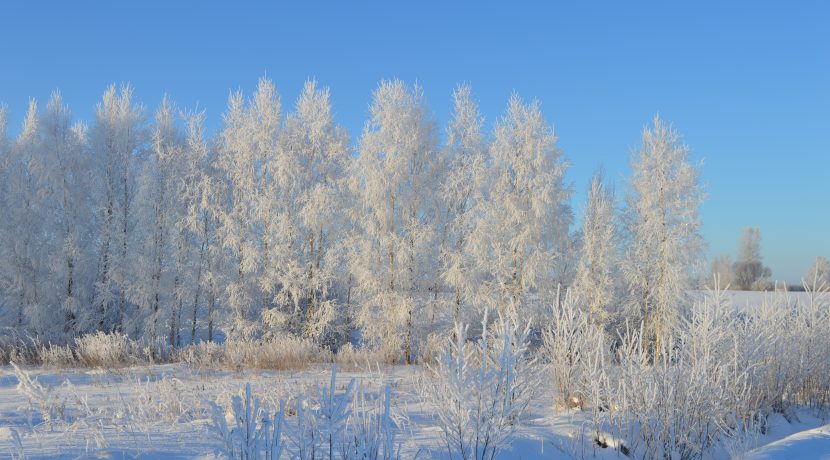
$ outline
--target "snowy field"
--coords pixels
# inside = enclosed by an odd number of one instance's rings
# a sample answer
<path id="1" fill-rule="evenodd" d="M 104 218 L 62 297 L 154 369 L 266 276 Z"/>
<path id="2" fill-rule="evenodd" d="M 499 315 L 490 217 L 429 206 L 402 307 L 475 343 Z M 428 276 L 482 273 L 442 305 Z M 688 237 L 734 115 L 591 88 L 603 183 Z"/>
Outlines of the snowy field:
<path id="1" fill-rule="evenodd" d="M 18 381 L 11 367 L 4 367 L 0 379 L 0 458 L 221 458 L 221 441 L 213 429 L 209 402 L 227 403 L 233 394 L 241 394 L 246 383 L 250 385 L 266 406 L 285 399 L 290 408 L 300 393 L 315 394 L 317 386 L 329 385 L 330 369 L 321 366 L 294 372 L 239 372 L 195 371 L 183 365 L 158 365 L 108 371 L 74 369 L 60 370 L 28 370 L 46 390 L 48 402 L 57 418 L 50 420 L 42 414 L 44 401 L 31 401 L 17 389 Z M 589 437 L 586 418 L 579 410 L 553 411 L 551 398 L 540 397 L 534 400 L 529 416 L 509 447 L 497 457 L 502 459 L 583 458 L 626 458 L 617 449 L 600 447 Z M 447 458 L 440 436 L 418 395 L 418 386 L 426 384 L 419 366 L 399 366 L 368 372 L 338 374 L 336 388 L 342 393 L 353 378 L 358 385 L 371 391 L 390 383 L 393 397 L 392 412 L 405 417 L 397 419 L 401 427 L 395 441 L 400 444 L 401 458 Z M 715 458 L 730 458 L 731 454 L 755 448 L 747 459 L 826 458 L 830 453 L 830 424 L 803 410 L 789 421 L 780 416 L 772 417 L 768 432 L 720 449 Z M 287 416 L 286 425 L 289 434 L 297 416 Z"/>

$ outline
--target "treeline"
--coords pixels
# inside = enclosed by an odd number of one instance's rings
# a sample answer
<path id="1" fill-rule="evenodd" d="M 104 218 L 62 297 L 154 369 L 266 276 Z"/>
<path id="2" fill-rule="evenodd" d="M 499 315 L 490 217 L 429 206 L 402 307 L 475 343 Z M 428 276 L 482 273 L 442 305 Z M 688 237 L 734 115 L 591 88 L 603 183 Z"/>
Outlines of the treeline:
<path id="1" fill-rule="evenodd" d="M 0 302 L 5 330 L 51 342 L 67 342 L 91 331 L 122 332 L 134 338 L 179 345 L 197 341 L 266 339 L 287 334 L 302 336 L 333 347 L 349 341 L 382 348 L 408 361 L 432 332 L 446 331 L 452 321 L 476 322 L 484 310 L 510 310 L 541 323 L 567 287 L 596 323 L 612 325 L 628 320 L 642 322 L 649 339 L 659 342 L 679 319 L 691 275 L 702 249 L 697 210 L 702 197 L 698 171 L 673 127 L 658 119 L 642 133 L 642 145 L 634 157 L 623 210 L 617 210 L 615 192 L 598 176 L 591 182 L 582 225 L 576 232 L 565 175 L 569 166 L 538 103 L 511 96 L 505 113 L 488 133 L 469 87 L 461 86 L 453 93 L 453 115 L 446 127 L 439 127 L 424 100 L 421 87 L 384 80 L 373 94 L 369 118 L 357 143 L 333 120 L 329 91 L 309 81 L 292 109 L 286 111 L 272 82 L 262 79 L 253 95 L 231 94 L 220 131 L 209 137 L 203 126 L 204 113 L 183 112 L 166 97 L 151 119 L 128 87 L 108 87 L 88 124 L 76 123 L 57 92 L 42 111 L 32 101 L 18 137 L 9 140 L 5 111 L 0 112 Z"/>

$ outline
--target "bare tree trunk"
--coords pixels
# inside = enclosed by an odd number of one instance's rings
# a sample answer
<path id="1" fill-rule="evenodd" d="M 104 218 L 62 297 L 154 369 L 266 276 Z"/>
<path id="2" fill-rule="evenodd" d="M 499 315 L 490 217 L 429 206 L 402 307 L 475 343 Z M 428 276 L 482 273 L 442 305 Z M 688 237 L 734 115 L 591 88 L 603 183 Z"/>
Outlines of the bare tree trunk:
<path id="1" fill-rule="evenodd" d="M 109 290 L 109 256 L 110 234 L 113 212 L 113 205 L 112 200 L 108 200 L 106 226 L 107 229 L 102 248 L 102 255 L 103 259 L 102 264 L 102 272 L 101 285 L 103 289 Z M 106 300 L 107 294 L 99 307 L 99 317 L 98 330 L 103 332 L 106 315 L 108 308 L 108 301 Z"/>
<path id="2" fill-rule="evenodd" d="M 114 328 L 118 331 L 124 331 L 123 325 L 125 316 L 126 304 L 125 281 L 125 273 L 122 273 L 126 266 L 127 252 L 128 226 L 128 217 L 129 197 L 127 175 L 127 171 L 125 170 L 123 185 L 124 199 L 124 205 L 122 211 L 122 233 L 121 268 L 122 272 L 121 277 L 122 284 L 119 288 L 119 302 L 118 317 Z M 125 169 L 128 167 L 125 164 Z"/>
<path id="3" fill-rule="evenodd" d="M 196 289 L 194 297 L 192 312 L 191 331 L 190 344 L 194 344 L 195 340 L 197 317 L 198 305 L 201 288 L 201 281 L 205 248 L 205 241 L 203 240 L 201 245 L 198 266 L 196 285 Z"/>

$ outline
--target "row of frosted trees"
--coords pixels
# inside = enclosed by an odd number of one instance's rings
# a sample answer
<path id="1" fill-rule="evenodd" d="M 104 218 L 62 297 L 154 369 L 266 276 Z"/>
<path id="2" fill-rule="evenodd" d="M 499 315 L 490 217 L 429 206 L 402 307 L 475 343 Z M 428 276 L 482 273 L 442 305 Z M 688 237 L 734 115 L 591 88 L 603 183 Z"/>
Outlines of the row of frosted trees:
<path id="1" fill-rule="evenodd" d="M 701 197 L 697 171 L 674 130 L 658 119 L 643 134 L 641 150 L 632 157 L 632 174 L 621 211 L 611 189 L 598 176 L 591 183 L 581 228 L 572 232 L 571 191 L 564 178 L 568 166 L 537 102 L 527 103 L 513 95 L 505 113 L 488 133 L 468 86 L 458 87 L 453 96 L 453 116 L 444 130 L 437 125 L 420 89 L 397 81 L 382 82 L 373 95 L 368 122 L 356 144 L 334 120 L 328 91 L 308 81 L 292 110 L 285 111 L 273 83 L 263 78 L 252 97 L 231 94 L 220 131 L 208 138 L 203 126 L 204 113 L 182 112 L 166 97 L 151 120 L 128 87 L 107 89 L 90 124 L 74 123 L 58 92 L 41 112 L 33 101 L 16 140 L 8 137 L 5 111 L 0 112 L 0 241 L 0 302 L 5 329 L 59 342 L 92 331 L 114 331 L 177 345 L 205 339 L 267 339 L 289 333 L 331 344 L 351 340 L 387 347 L 409 359 L 423 338 L 455 321 L 472 321 L 484 311 L 511 308 L 540 322 L 567 286 L 596 322 L 608 324 L 635 317 L 658 342 L 676 319 L 700 245 L 697 210 Z"/>

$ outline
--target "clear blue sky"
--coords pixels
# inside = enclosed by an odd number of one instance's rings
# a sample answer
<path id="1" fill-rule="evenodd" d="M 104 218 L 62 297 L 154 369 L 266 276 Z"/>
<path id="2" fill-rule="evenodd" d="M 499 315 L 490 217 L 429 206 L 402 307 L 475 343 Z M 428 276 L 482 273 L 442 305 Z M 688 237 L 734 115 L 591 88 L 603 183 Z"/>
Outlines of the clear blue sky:
<path id="1" fill-rule="evenodd" d="M 331 87 L 337 119 L 357 137 L 366 117 L 372 91 L 380 79 L 395 77 L 421 83 L 440 122 L 448 120 L 451 90 L 459 82 L 471 83 L 489 125 L 500 115 L 511 92 L 538 99 L 560 137 L 560 144 L 572 165 L 567 177 L 576 189 L 575 208 L 581 207 L 589 177 L 599 165 L 622 189 L 631 151 L 637 147 L 642 128 L 656 113 L 673 122 L 691 148 L 694 159 L 704 159 L 703 177 L 708 186 L 708 198 L 701 210 L 709 255 L 735 252 L 742 226 L 758 226 L 762 232 L 763 256 L 778 280 L 797 281 L 817 254 L 830 257 L 830 1 L 795 2 L 491 2 L 299 2 L 295 5 L 236 2 L 219 7 L 209 2 L 9 2 L 0 7 L 0 100 L 9 106 L 15 126 L 21 122 L 29 96 L 45 104 L 51 91 L 59 87 L 77 118 L 89 120 L 94 106 L 108 83 L 131 82 L 139 99 L 152 111 L 167 92 L 183 107 L 207 109 L 209 129 L 216 130 L 230 89 L 251 90 L 264 73 L 273 79 L 289 106 L 309 76 Z"/>

